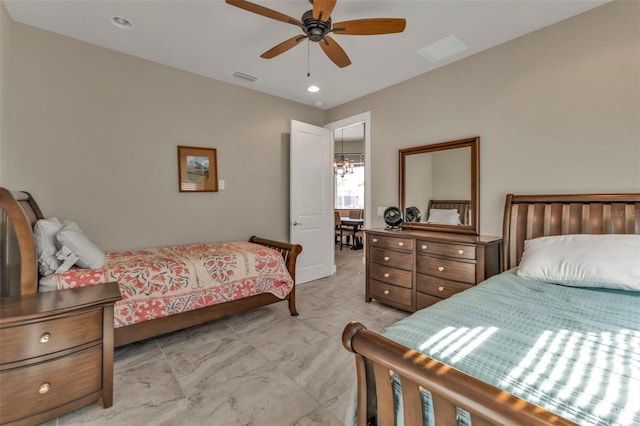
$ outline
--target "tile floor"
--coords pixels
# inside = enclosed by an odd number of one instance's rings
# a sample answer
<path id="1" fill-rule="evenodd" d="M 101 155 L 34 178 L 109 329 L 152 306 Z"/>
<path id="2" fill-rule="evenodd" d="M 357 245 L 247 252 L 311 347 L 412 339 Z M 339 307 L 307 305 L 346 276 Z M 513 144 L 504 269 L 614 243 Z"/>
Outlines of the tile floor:
<path id="1" fill-rule="evenodd" d="M 104 410 L 99 402 L 50 421 L 46 425 L 218 425 L 222 426 L 243 425 L 267 426 L 302 425 L 342 425 L 355 375 L 353 357 L 341 344 L 341 332 L 348 321 L 359 321 L 376 332 L 404 317 L 407 313 L 374 302 L 364 303 L 364 278 L 363 251 L 336 250 L 337 273 L 333 276 L 297 286 L 297 306 L 300 316 L 291 317 L 284 302 L 120 348 L 115 350 L 114 405 Z"/>

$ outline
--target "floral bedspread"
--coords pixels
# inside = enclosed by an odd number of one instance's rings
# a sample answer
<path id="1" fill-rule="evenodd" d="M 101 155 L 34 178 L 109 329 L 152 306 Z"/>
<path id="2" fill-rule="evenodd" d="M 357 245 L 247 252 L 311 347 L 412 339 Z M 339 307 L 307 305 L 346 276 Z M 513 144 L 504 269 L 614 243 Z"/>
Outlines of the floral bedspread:
<path id="1" fill-rule="evenodd" d="M 221 243 L 188 245 L 106 253 L 105 267 L 98 269 L 75 269 L 57 275 L 57 288 L 64 289 L 113 282 L 118 283 L 122 299 L 115 304 L 114 328 L 128 325 L 268 292 L 282 299 L 288 295 L 294 284 L 281 255 L 278 251 L 257 244 L 246 242 L 226 242 Z"/>

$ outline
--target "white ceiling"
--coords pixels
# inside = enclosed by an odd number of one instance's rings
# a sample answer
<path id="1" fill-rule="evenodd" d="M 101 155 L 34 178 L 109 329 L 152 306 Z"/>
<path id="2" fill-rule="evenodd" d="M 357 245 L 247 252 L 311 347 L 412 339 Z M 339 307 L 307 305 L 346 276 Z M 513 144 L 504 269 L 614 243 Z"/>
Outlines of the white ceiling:
<path id="1" fill-rule="evenodd" d="M 394 0 L 381 1 L 339 0 L 332 14 L 333 22 L 355 19 L 380 17 L 407 18 L 406 30 L 400 34 L 365 36 L 332 35 L 350 57 L 352 64 L 342 70 L 329 60 L 315 43 L 304 42 L 274 59 L 267 60 L 259 57 L 265 51 L 300 32 L 298 27 L 254 14 L 227 4 L 222 0 L 3 0 L 13 20 L 184 70 L 306 104 L 328 109 L 497 45 L 603 4 L 609 0 L 469 0 L 418 1 Z M 417 50 L 452 33 L 467 46 L 467 50 L 435 64 L 418 54 Z M 261 5 L 299 19 L 311 6 L 307 0 L 274 1 L 254 1 Z M 124 16 L 136 24 L 133 30 L 121 30 L 110 24 L 110 16 Z M 236 69 L 261 78 L 252 84 L 230 76 Z M 321 91 L 313 94 L 305 90 L 312 83 L 318 85 Z M 309 59 L 311 76 L 306 76 Z"/>

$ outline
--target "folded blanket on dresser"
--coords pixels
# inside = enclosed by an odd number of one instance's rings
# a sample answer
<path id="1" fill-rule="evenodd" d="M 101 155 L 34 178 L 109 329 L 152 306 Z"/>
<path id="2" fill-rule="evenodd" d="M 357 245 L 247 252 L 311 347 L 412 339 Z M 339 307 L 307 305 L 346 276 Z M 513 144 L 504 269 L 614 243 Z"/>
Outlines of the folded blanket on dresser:
<path id="1" fill-rule="evenodd" d="M 246 242 L 227 242 L 221 243 L 187 245 L 106 253 L 106 263 L 102 269 L 76 269 L 55 275 L 57 289 L 65 289 L 112 282 L 118 282 L 122 298 L 115 306 L 114 327 L 120 327 L 156 318 L 175 314 L 268 292 L 283 300 L 295 286 L 281 255 L 278 251 L 257 244 Z"/>

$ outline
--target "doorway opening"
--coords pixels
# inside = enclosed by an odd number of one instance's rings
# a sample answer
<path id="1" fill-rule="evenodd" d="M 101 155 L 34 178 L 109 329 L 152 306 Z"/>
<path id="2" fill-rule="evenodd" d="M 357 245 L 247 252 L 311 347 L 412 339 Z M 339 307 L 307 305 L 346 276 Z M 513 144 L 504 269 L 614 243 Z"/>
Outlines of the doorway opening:
<path id="1" fill-rule="evenodd" d="M 328 124 L 325 127 L 333 131 L 334 142 L 333 147 L 333 196 L 335 219 L 334 239 L 336 246 L 333 255 L 334 273 L 337 265 L 336 256 L 346 249 L 352 257 L 354 253 L 350 249 L 360 250 L 360 256 L 365 257 L 362 248 L 362 229 L 368 227 L 370 222 L 371 202 L 371 167 L 370 149 L 371 143 L 371 124 L 370 111 Z"/>

